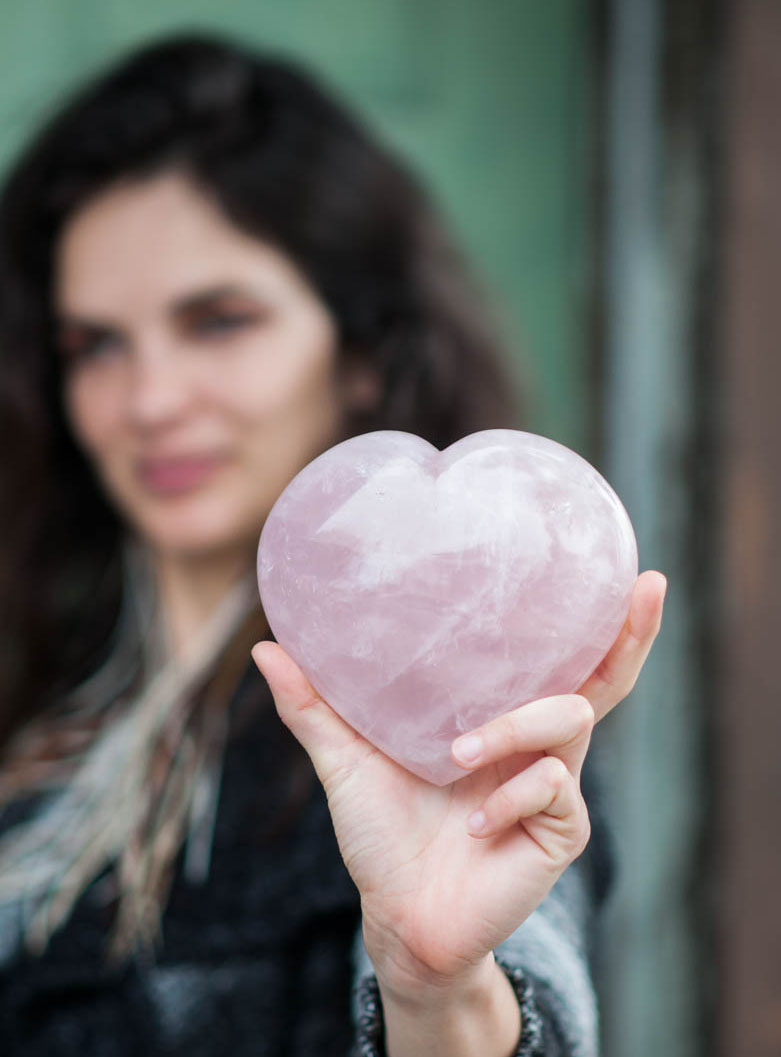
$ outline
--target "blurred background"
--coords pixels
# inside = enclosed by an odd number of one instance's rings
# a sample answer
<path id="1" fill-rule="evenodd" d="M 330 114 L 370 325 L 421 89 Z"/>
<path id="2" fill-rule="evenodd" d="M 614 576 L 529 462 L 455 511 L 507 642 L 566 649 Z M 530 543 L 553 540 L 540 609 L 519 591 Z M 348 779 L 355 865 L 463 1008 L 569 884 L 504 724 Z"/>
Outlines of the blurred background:
<path id="1" fill-rule="evenodd" d="M 663 631 L 630 701 L 602 724 L 594 743 L 607 775 L 609 809 L 621 867 L 602 932 L 598 959 L 605 1057 L 769 1057 L 781 1054 L 781 767 L 781 722 L 773 660 L 781 631 L 781 561 L 775 541 L 781 503 L 781 348 L 781 2 L 775 0 L 377 0 L 236 0 L 224 6 L 198 0 L 29 0 L 0 4 L 0 165 L 5 166 L 35 125 L 71 87 L 136 43 L 177 28 L 211 28 L 296 56 L 345 97 L 423 174 L 490 292 L 527 394 L 526 427 L 572 446 L 601 468 L 622 496 L 637 529 L 642 567 L 660 568 L 670 581 Z"/>

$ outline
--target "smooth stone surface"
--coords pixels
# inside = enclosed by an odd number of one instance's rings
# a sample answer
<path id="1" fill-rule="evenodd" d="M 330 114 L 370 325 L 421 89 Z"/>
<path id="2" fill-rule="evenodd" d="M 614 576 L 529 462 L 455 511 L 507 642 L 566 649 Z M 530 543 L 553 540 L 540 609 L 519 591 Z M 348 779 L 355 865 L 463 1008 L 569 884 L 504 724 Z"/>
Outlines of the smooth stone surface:
<path id="1" fill-rule="evenodd" d="M 637 543 L 626 511 L 604 478 L 585 460 L 557 442 L 521 431 L 489 430 L 463 438 L 442 452 L 417 436 L 392 430 L 365 434 L 334 446 L 305 467 L 282 493 L 268 517 L 258 547 L 258 577 L 262 602 L 273 634 L 328 703 L 361 734 L 404 767 L 442 786 L 465 774 L 449 756 L 453 738 L 514 707 L 540 697 L 575 692 L 607 653 L 625 620 L 637 571 Z"/>

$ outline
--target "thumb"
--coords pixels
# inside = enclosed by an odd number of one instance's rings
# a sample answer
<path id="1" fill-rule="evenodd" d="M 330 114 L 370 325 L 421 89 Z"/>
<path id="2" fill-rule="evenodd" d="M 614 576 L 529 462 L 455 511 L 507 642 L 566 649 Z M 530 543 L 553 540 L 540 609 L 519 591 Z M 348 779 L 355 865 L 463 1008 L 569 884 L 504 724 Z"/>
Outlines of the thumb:
<path id="1" fill-rule="evenodd" d="M 345 768 L 350 769 L 373 750 L 365 740 L 337 715 L 311 684 L 298 666 L 277 642 L 263 640 L 252 647 L 252 657 L 259 670 L 269 684 L 280 719 L 291 731 L 308 754 L 320 779 L 324 784 L 337 771 Z"/>

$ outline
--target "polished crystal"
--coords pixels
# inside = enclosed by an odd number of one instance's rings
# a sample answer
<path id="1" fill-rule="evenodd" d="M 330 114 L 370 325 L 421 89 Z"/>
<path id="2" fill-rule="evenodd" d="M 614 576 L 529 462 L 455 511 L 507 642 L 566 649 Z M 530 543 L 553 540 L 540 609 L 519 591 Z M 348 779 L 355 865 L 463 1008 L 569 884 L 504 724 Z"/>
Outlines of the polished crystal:
<path id="1" fill-rule="evenodd" d="M 603 658 L 624 623 L 637 570 L 637 548 L 629 518 L 614 491 L 591 465 L 568 448 L 540 436 L 514 430 L 489 430 L 466 437 L 443 451 L 407 432 L 383 431 L 358 436 L 329 449 L 302 470 L 280 496 L 263 527 L 258 554 L 258 579 L 265 613 L 276 638 L 328 703 L 355 729 L 394 760 L 439 786 L 464 775 L 449 756 L 452 738 L 536 697 L 575 692 Z"/>

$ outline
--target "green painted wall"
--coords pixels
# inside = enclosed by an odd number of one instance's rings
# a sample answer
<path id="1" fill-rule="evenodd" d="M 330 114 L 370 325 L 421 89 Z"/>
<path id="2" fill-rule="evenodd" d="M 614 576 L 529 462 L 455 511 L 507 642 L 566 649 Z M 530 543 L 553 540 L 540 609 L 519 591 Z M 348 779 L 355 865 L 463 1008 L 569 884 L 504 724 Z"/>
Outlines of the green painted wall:
<path id="1" fill-rule="evenodd" d="M 40 116 L 75 83 L 134 43 L 177 28 L 215 28 L 304 59 L 369 117 L 427 178 L 489 289 L 516 353 L 515 359 L 528 391 L 527 426 L 585 451 L 588 410 L 586 396 L 587 193 L 589 179 L 588 6 L 585 0 L 489 0 L 479 5 L 469 0 L 242 0 L 222 4 L 200 0 L 31 0 L 0 4 L 0 68 L 4 74 L 0 104 L 0 165 L 6 164 Z"/>

